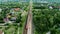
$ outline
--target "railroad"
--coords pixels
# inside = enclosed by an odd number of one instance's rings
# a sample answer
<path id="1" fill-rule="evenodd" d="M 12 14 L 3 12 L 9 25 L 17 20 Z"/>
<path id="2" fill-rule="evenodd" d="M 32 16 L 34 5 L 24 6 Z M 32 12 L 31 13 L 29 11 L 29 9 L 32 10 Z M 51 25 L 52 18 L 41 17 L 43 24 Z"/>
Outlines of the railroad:
<path id="1" fill-rule="evenodd" d="M 33 3 L 32 5 L 32 0 L 30 0 L 29 5 L 30 3 L 29 7 L 28 16 L 27 17 L 27 21 L 25 25 L 25 28 L 23 34 L 32 34 L 32 7 Z"/>

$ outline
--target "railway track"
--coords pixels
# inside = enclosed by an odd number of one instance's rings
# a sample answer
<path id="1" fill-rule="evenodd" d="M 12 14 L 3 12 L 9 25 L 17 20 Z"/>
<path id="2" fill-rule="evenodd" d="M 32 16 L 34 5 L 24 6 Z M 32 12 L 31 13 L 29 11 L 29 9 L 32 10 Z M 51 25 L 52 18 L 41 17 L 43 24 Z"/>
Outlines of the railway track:
<path id="1" fill-rule="evenodd" d="M 23 34 L 32 34 L 32 2 L 31 1 L 33 0 L 31 0 L 29 4 L 30 4 L 29 7 L 29 9 L 27 19 L 24 30 Z"/>

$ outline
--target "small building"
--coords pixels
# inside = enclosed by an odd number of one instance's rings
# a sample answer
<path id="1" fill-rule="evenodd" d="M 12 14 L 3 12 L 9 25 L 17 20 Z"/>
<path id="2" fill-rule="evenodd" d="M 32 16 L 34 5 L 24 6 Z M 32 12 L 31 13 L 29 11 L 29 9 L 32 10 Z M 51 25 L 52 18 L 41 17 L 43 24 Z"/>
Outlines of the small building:
<path id="1" fill-rule="evenodd" d="M 48 8 L 53 9 L 53 7 L 51 6 Z"/>
<path id="2" fill-rule="evenodd" d="M 51 34 L 50 30 L 49 32 L 45 33 L 47 34 Z"/>

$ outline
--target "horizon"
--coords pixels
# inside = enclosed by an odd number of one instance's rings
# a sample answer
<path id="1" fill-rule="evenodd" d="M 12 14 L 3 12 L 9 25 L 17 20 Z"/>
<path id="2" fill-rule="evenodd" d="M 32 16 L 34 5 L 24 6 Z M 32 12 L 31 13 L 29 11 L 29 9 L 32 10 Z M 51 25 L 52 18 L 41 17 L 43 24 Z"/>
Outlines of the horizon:
<path id="1" fill-rule="evenodd" d="M 55 3 L 60 3 L 60 0 L 32 0 L 34 3 L 52 3 L 57 2 Z M 0 0 L 0 3 L 9 2 L 29 2 L 30 0 Z"/>

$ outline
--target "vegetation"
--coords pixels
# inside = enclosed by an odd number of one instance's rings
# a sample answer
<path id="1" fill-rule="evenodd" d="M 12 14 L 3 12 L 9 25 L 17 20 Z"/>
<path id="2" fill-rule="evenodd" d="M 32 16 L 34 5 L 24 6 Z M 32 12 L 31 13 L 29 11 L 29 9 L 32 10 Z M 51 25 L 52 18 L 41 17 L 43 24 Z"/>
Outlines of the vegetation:
<path id="1" fill-rule="evenodd" d="M 34 34 L 45 34 L 50 31 L 51 34 L 60 34 L 60 13 L 59 8 L 57 9 L 54 8 L 52 9 L 49 8 L 50 5 L 47 4 L 42 4 L 44 5 L 37 3 L 36 2 L 37 6 L 33 5 L 33 11 L 32 9 L 33 17 L 33 23 L 35 27 Z M 19 13 L 17 10 L 18 13 L 16 17 L 17 17 L 16 21 L 11 23 L 8 23 L 2 26 L 8 26 L 6 27 L 0 27 L 0 29 L 2 29 L 5 33 L 6 34 L 13 34 L 11 33 L 16 34 L 18 33 L 18 28 L 19 30 L 19 34 L 22 34 L 24 29 L 24 26 L 27 18 L 27 14 L 28 12 L 27 11 L 29 10 L 29 6 L 28 5 L 30 4 L 26 3 L 19 3 L 9 2 L 11 3 L 0 4 L 0 8 L 3 10 L 0 12 L 0 23 L 5 23 L 3 19 L 5 18 L 7 14 L 12 15 L 9 13 L 11 12 L 9 11 L 14 12 L 10 10 L 12 9 L 16 8 L 20 8 L 22 10 L 20 11 L 19 9 Z M 58 5 L 59 7 L 59 4 L 55 5 L 57 4 L 52 4 L 51 6 L 57 7 Z M 38 7 L 38 5 L 39 5 L 39 6 Z M 15 12 L 16 12 L 16 11 L 15 10 Z M 11 17 L 12 17 L 12 16 L 11 15 Z M 9 19 L 10 19 L 10 18 L 9 17 Z"/>
<path id="2" fill-rule="evenodd" d="M 52 34 L 60 34 L 59 31 L 60 33 L 60 28 L 59 30 L 60 26 L 60 11 L 57 9 L 52 9 L 54 10 L 48 9 L 33 9 L 33 22 L 35 26 L 35 34 L 46 34 L 49 30 L 51 33 Z"/>
<path id="3" fill-rule="evenodd" d="M 18 34 L 18 28 L 19 30 L 19 34 L 22 34 L 23 32 L 24 26 L 26 21 L 27 13 L 28 8 L 25 8 L 29 5 L 25 3 L 26 4 L 13 3 L 15 4 L 12 3 L 8 4 L 10 3 L 6 3 L 4 4 L 0 4 L 0 8 L 3 10 L 0 12 L 0 23 L 4 24 L 5 22 L 2 20 L 8 15 L 6 14 L 12 15 L 8 13 L 10 13 L 11 12 L 9 11 L 14 12 L 10 10 L 16 8 L 21 8 L 19 9 L 19 13 L 18 11 L 14 11 L 18 13 L 17 16 L 15 17 L 17 17 L 16 21 L 11 23 L 7 23 L 4 25 L 2 26 L 5 26 L 0 28 L 1 29 L 6 33 L 4 34 L 13 34 L 11 33 L 16 34 Z M 11 17 L 12 17 L 12 16 L 11 15 Z M 10 18 L 9 17 L 9 19 L 10 19 Z M 8 27 L 5 27 L 6 26 Z"/>

